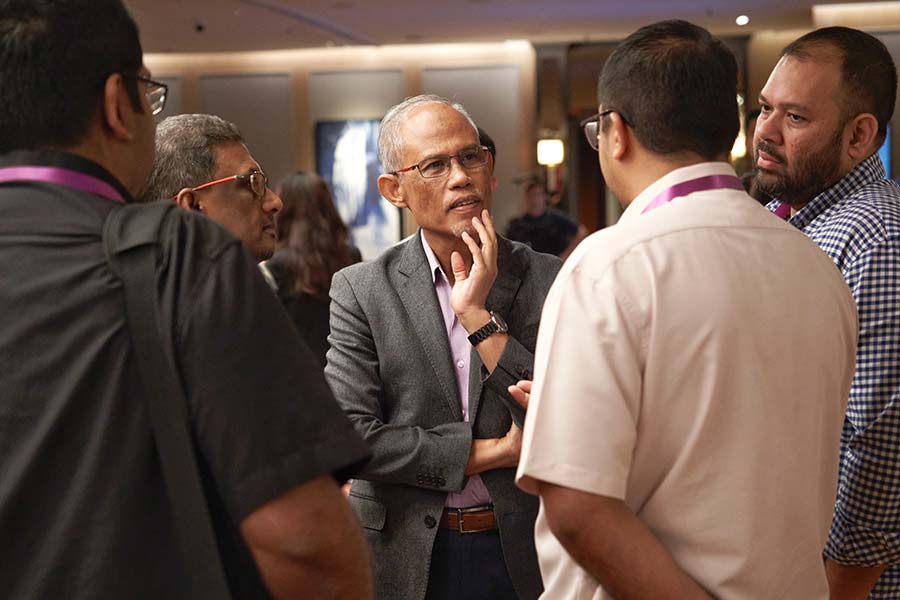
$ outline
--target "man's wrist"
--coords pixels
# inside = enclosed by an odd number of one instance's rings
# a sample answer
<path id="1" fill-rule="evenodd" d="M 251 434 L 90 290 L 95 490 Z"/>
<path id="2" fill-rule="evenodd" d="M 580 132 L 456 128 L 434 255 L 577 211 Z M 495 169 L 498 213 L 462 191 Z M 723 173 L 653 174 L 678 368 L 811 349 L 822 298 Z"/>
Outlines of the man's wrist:
<path id="1" fill-rule="evenodd" d="M 466 476 L 476 475 L 488 470 L 499 468 L 505 463 L 510 452 L 508 448 L 508 444 L 501 438 L 481 438 L 473 440 L 467 465 L 465 472 Z"/>
<path id="2" fill-rule="evenodd" d="M 502 437 L 502 442 L 504 450 L 505 464 L 506 468 L 518 466 L 521 454 L 521 446 L 518 446 L 512 442 L 509 435 Z"/>
<path id="3" fill-rule="evenodd" d="M 457 313 L 457 318 L 467 333 L 472 334 L 491 321 L 491 313 L 484 307 L 480 307 L 464 313 Z"/>

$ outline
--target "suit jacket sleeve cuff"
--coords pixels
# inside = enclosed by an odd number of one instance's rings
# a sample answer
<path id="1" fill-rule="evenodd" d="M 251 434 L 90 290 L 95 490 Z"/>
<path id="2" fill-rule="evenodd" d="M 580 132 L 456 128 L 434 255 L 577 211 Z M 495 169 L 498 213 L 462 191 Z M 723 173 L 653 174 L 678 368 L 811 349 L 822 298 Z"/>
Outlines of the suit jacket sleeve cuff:
<path id="1" fill-rule="evenodd" d="M 514 421 L 519 428 L 524 428 L 525 411 L 510 395 L 507 388 L 520 380 L 533 378 L 533 371 L 534 355 L 517 340 L 510 335 L 496 367 L 492 373 L 488 374 L 486 369 L 482 366 L 482 377 L 483 385 L 495 392 L 501 399 L 507 407 Z"/>
<path id="2" fill-rule="evenodd" d="M 468 423 L 459 422 L 440 425 L 427 431 L 429 436 L 436 436 L 435 443 L 424 446 L 421 458 L 418 462 L 413 485 L 448 492 L 460 492 L 464 487 L 467 479 L 465 475 L 472 444 L 472 429 Z"/>

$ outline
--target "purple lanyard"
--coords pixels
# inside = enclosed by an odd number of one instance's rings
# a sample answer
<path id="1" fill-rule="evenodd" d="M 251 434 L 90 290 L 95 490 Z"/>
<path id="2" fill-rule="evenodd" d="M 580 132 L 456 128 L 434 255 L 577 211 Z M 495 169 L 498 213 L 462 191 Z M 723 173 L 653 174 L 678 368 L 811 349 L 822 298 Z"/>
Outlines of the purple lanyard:
<path id="1" fill-rule="evenodd" d="M 744 191 L 744 188 L 739 178 L 732 175 L 710 175 L 689 180 L 670 187 L 664 190 L 654 198 L 644 209 L 641 214 L 646 213 L 675 199 L 695 192 L 726 188 Z"/>
<path id="2" fill-rule="evenodd" d="M 786 221 L 790 219 L 791 215 L 791 209 L 789 204 L 782 202 L 773 212 L 773 214 Z"/>
<path id="3" fill-rule="evenodd" d="M 92 176 L 76 171 L 55 167 L 33 166 L 12 167 L 0 168 L 0 183 L 20 181 L 40 181 L 58 184 L 90 193 L 124 204 L 125 200 L 121 193 L 109 183 Z"/>

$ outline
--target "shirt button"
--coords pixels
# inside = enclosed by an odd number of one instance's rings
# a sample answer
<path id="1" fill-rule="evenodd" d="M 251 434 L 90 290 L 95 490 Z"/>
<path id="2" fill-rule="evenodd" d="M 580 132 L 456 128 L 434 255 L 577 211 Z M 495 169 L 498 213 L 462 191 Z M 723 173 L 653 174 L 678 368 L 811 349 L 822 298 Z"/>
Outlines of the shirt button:
<path id="1" fill-rule="evenodd" d="M 424 523 L 427 528 L 434 528 L 436 525 L 436 521 L 434 517 L 430 515 L 427 515 L 424 519 Z"/>
<path id="2" fill-rule="evenodd" d="M 463 369 L 465 365 L 465 363 L 463 359 L 459 359 L 456 364 L 456 365 L 459 369 Z"/>

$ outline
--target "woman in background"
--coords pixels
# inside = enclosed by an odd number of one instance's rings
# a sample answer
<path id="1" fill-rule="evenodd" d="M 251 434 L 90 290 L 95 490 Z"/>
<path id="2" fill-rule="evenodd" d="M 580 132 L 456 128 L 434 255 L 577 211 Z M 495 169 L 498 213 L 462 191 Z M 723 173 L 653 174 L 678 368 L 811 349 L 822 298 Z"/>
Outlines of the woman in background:
<path id="1" fill-rule="evenodd" d="M 349 244 L 349 231 L 334 206 L 330 192 L 324 180 L 316 174 L 295 171 L 282 181 L 277 191 L 285 207 L 277 216 L 277 243 L 275 255 L 266 264 L 277 284 L 277 293 L 301 335 L 324 367 L 328 346 L 327 337 L 329 333 L 329 290 L 333 274 L 340 269 L 360 260 L 359 250 Z"/>

